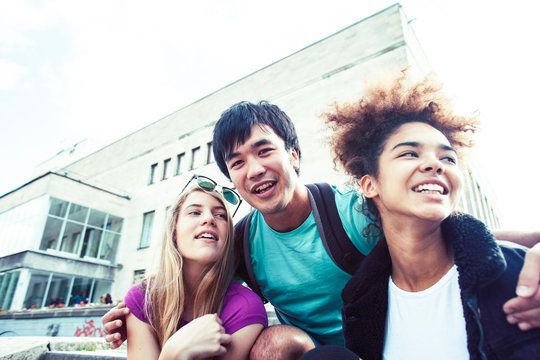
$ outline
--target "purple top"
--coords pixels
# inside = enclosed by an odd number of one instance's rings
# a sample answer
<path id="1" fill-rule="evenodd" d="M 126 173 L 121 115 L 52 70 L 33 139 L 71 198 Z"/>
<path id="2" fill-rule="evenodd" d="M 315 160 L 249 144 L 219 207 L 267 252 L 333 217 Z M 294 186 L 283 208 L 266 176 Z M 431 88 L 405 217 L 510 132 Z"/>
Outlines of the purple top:
<path id="1" fill-rule="evenodd" d="M 265 308 L 260 298 L 253 292 L 249 289 L 233 281 L 230 285 L 228 290 L 224 298 L 220 317 L 227 334 L 231 334 L 248 325 L 255 324 L 261 324 L 266 328 L 268 325 L 268 320 Z M 144 290 L 139 283 L 130 288 L 124 299 L 126 305 L 134 316 L 145 323 L 149 323 L 144 310 L 145 296 Z M 187 322 L 181 321 L 180 327 L 184 326 Z"/>

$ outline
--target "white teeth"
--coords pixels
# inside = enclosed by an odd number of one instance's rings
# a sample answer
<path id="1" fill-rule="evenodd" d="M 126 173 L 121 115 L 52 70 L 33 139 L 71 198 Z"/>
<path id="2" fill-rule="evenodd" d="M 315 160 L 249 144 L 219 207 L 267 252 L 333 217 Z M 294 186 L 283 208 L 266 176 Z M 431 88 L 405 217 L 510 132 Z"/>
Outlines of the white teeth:
<path id="1" fill-rule="evenodd" d="M 263 191 L 268 188 L 272 186 L 274 184 L 272 183 L 266 183 L 260 186 L 255 189 L 255 192 L 259 192 Z"/>
<path id="2" fill-rule="evenodd" d="M 202 238 L 215 239 L 215 238 L 212 234 L 208 233 L 204 233 L 200 235 L 199 234 L 198 238 Z"/>
<path id="3" fill-rule="evenodd" d="M 413 191 L 418 192 L 434 192 L 442 194 L 444 193 L 444 189 L 441 185 L 435 184 L 423 184 L 414 188 Z"/>

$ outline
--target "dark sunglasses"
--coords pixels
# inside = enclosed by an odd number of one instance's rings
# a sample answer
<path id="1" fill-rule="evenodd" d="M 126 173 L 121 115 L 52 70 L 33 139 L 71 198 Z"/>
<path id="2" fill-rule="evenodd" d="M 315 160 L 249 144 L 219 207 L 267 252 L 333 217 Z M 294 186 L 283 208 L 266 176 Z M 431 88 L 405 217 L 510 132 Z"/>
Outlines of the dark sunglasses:
<path id="1" fill-rule="evenodd" d="M 236 207 L 232 215 L 232 218 L 236 213 L 241 204 L 242 200 L 237 192 L 230 188 L 222 186 L 218 184 L 213 180 L 205 176 L 194 174 L 184 187 L 181 192 L 183 192 L 193 180 L 196 180 L 197 185 L 201 188 L 206 191 L 213 191 L 219 187 L 220 191 L 225 199 L 227 201 L 231 204 L 236 206 Z"/>

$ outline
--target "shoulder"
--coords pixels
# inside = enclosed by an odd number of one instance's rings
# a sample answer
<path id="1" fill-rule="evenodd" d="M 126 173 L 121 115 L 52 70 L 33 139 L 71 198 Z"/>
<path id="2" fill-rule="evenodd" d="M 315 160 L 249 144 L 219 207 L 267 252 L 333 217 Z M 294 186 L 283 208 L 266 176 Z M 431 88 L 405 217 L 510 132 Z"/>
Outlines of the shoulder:
<path id="1" fill-rule="evenodd" d="M 360 217 L 367 222 L 367 218 L 365 216 L 362 212 L 362 208 L 364 199 L 361 193 L 357 192 L 356 190 L 351 187 L 347 186 L 332 186 L 333 191 L 334 189 L 336 207 L 344 224 L 349 221 L 358 221 L 354 218 Z"/>
<path id="2" fill-rule="evenodd" d="M 223 309 L 227 308 L 258 309 L 260 304 L 264 307 L 259 296 L 255 294 L 252 290 L 234 281 L 232 281 L 225 296 L 223 304 Z"/>
<path id="3" fill-rule="evenodd" d="M 349 186 L 332 186 L 335 194 L 335 201 L 338 213 L 343 225 L 345 231 L 349 238 L 358 250 L 364 255 L 369 253 L 375 244 L 376 242 L 365 238 L 363 231 L 369 224 L 372 221 L 364 214 L 363 210 L 364 196 L 355 189 Z"/>
<path id="4" fill-rule="evenodd" d="M 132 314 L 140 320 L 144 322 L 148 322 L 145 312 L 145 290 L 140 283 L 131 287 L 124 298 L 126 305 L 130 310 Z"/>
<path id="5" fill-rule="evenodd" d="M 257 323 L 267 326 L 267 319 L 266 310 L 262 301 L 252 290 L 233 281 L 230 285 L 223 302 L 221 317 L 222 321 L 227 333 L 231 334 L 245 326 Z"/>
<path id="6" fill-rule="evenodd" d="M 137 303 L 142 299 L 144 302 L 145 290 L 140 282 L 137 284 L 133 285 L 128 291 L 124 299 L 124 302 L 129 303 L 127 302 L 133 303 Z"/>

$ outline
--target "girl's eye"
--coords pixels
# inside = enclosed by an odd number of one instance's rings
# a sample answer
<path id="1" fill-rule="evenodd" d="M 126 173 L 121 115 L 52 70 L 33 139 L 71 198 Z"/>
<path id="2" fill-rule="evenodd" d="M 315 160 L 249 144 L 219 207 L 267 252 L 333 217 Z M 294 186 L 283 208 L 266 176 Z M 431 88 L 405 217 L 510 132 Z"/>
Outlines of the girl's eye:
<path id="1" fill-rule="evenodd" d="M 226 214 L 224 213 L 218 213 L 214 215 L 216 216 L 215 217 L 222 219 L 226 219 Z"/>
<path id="2" fill-rule="evenodd" d="M 411 152 L 406 152 L 399 155 L 399 157 L 418 157 L 418 156 L 415 152 L 409 151 Z"/>
<path id="3" fill-rule="evenodd" d="M 195 211 L 191 211 L 187 214 L 189 215 L 193 215 L 197 216 L 195 215 L 200 215 L 200 212 L 198 211 L 193 210 Z"/>
<path id="4" fill-rule="evenodd" d="M 449 163 L 455 164 L 457 163 L 457 159 L 455 157 L 449 156 L 445 156 L 447 157 L 443 157 L 442 161 L 443 160 L 447 162 L 451 162 Z"/>

